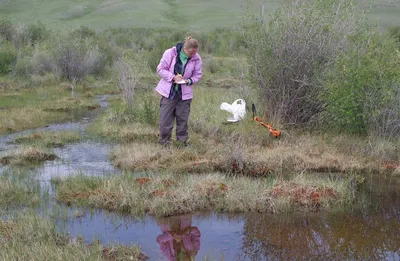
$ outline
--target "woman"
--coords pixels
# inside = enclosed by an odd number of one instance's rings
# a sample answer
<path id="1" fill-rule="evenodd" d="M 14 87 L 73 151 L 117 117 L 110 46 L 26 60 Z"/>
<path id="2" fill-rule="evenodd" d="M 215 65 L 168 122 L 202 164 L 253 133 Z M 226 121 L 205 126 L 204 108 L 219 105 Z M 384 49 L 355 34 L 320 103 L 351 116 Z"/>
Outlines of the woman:
<path id="1" fill-rule="evenodd" d="M 174 121 L 176 119 L 176 138 L 178 142 L 187 147 L 188 137 L 188 120 L 190 111 L 190 107 L 193 96 L 193 91 L 192 86 L 200 81 L 202 74 L 202 61 L 200 56 L 197 52 L 198 48 L 198 41 L 189 36 L 185 41 L 165 51 L 157 68 L 158 75 L 162 78 L 155 89 L 162 97 L 160 103 L 160 120 L 159 127 L 160 131 L 159 142 L 162 145 L 169 146 L 171 142 L 171 137 Z"/>

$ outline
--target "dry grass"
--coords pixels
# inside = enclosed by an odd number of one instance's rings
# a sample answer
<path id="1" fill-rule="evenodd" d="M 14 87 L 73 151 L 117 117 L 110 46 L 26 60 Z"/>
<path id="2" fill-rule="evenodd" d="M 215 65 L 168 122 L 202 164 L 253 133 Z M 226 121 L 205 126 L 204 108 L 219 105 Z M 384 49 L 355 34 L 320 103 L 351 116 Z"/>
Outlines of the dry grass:
<path id="1" fill-rule="evenodd" d="M 239 173 L 254 176 L 267 175 L 271 173 L 282 174 L 298 173 L 303 171 L 320 172 L 340 172 L 383 171 L 385 165 L 378 160 L 375 161 L 358 153 L 344 153 L 335 145 L 328 145 L 321 137 L 314 135 L 304 135 L 291 139 L 277 140 L 266 146 L 248 143 L 244 138 L 227 139 L 218 141 L 208 139 L 196 134 L 193 138 L 191 146 L 185 149 L 173 148 L 169 149 L 163 148 L 154 143 L 131 143 L 119 146 L 114 149 L 111 157 L 115 165 L 123 169 L 136 170 L 149 170 L 153 171 L 170 170 L 178 173 L 219 171 L 227 173 Z"/>
<path id="2" fill-rule="evenodd" d="M 15 151 L 11 152 L 7 155 L 0 158 L 0 163 L 1 163 L 5 165 L 23 165 L 21 166 L 32 164 L 39 164 L 45 161 L 58 159 L 57 158 L 57 156 L 53 153 L 47 152 L 35 147 L 25 147 L 20 148 Z"/>
<path id="3" fill-rule="evenodd" d="M 80 238 L 76 239 L 68 237 L 68 235 L 57 232 L 53 223 L 48 219 L 32 213 L 22 213 L 14 217 L 6 218 L 0 221 L 0 259 L 3 260 L 94 260 L 134 260 L 139 261 L 147 259 L 147 256 L 142 252 L 138 246 L 125 246 L 115 245 L 117 246 L 104 247 L 97 242 L 89 245 L 85 244 Z"/>
<path id="4" fill-rule="evenodd" d="M 163 170 L 167 170 L 171 172 L 183 173 L 188 172 L 207 172 L 212 171 L 213 167 L 216 163 L 213 159 L 213 155 L 217 155 L 218 146 L 212 147 L 213 145 L 209 143 L 203 143 L 201 146 L 196 143 L 187 148 L 182 148 L 176 147 L 166 148 L 154 143 L 129 143 L 131 144 L 122 145 L 114 149 L 111 154 L 111 158 L 115 165 L 121 168 L 129 170 L 156 171 Z"/>
<path id="5" fill-rule="evenodd" d="M 298 209 L 334 208 L 336 206 L 347 204 L 353 200 L 349 178 L 345 178 L 334 180 L 326 177 L 299 175 L 286 181 L 269 178 L 254 179 L 246 177 L 234 177 L 216 173 L 216 174 L 200 175 L 194 174 L 184 175 L 145 176 L 136 178 L 129 174 L 117 176 L 111 176 L 104 178 L 79 176 L 52 180 L 56 188 L 56 198 L 60 201 L 68 204 L 74 204 L 109 209 L 107 210 L 127 212 L 134 215 L 143 215 L 147 213 L 158 216 L 166 216 L 199 211 L 210 210 L 226 212 L 272 212 L 276 213 Z M 297 193 L 305 193 L 301 198 L 292 196 L 294 187 L 300 189 Z M 277 194 L 278 189 L 285 192 Z"/>

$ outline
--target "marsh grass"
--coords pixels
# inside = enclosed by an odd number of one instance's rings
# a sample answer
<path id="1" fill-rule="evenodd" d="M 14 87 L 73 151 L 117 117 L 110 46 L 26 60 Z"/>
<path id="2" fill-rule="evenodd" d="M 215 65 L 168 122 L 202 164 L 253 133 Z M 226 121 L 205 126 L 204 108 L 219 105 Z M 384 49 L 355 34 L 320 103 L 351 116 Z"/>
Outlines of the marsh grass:
<path id="1" fill-rule="evenodd" d="M 30 177 L 20 177 L 15 174 L 8 175 L 4 172 L 0 177 L 0 207 L 4 208 L 4 207 L 27 206 L 37 206 L 40 202 L 40 187 L 38 182 L 34 180 Z"/>
<path id="2" fill-rule="evenodd" d="M 14 142 L 17 144 L 28 145 L 38 147 L 48 148 L 55 147 L 62 147 L 70 143 L 78 142 L 81 138 L 81 134 L 76 131 L 43 131 L 28 135 L 22 136 L 15 138 Z"/>
<path id="3" fill-rule="evenodd" d="M 140 251 L 140 247 L 134 245 L 130 246 L 117 245 L 106 247 L 102 246 L 97 240 L 90 244 L 85 244 L 81 238 L 70 238 L 67 234 L 58 232 L 55 227 L 54 223 L 49 219 L 38 215 L 32 212 L 27 212 L 18 214 L 14 216 L 7 216 L 0 221 L 0 259 L 3 260 L 95 260 L 134 260 L 139 261 L 147 259 L 146 255 Z"/>
<path id="4" fill-rule="evenodd" d="M 26 147 L 21 147 L 13 151 L 7 153 L 7 155 L 0 157 L 0 163 L 5 165 L 24 166 L 35 165 L 40 164 L 46 161 L 53 160 L 58 158 L 54 153 L 35 147 L 28 146 Z"/>
<path id="5" fill-rule="evenodd" d="M 59 122 L 70 118 L 70 112 L 77 110 L 92 110 L 98 108 L 99 104 L 93 100 L 92 95 L 88 95 L 91 90 L 85 90 L 80 85 L 77 91 L 82 95 L 75 99 L 69 98 L 70 91 L 61 84 L 58 86 L 40 87 L 29 89 L 13 89 L 3 92 L 0 96 L 0 135 L 13 132 L 45 126 L 50 123 Z"/>
<path id="6" fill-rule="evenodd" d="M 278 140 L 257 144 L 248 141 L 254 137 L 245 138 L 239 135 L 218 139 L 203 136 L 197 133 L 191 136 L 190 146 L 186 148 L 175 147 L 163 148 L 155 142 L 138 140 L 112 148 L 111 159 L 115 165 L 122 169 L 140 171 L 159 171 L 168 170 L 178 173 L 206 173 L 214 171 L 252 176 L 266 176 L 270 174 L 283 175 L 294 174 L 305 171 L 310 172 L 325 172 L 356 173 L 381 172 L 385 171 L 392 165 L 384 164 L 380 156 L 371 161 L 371 156 L 354 153 L 344 153 L 345 148 L 335 145 L 327 144 L 321 136 L 305 134 L 292 138 Z M 387 154 L 389 152 L 381 152 Z"/>
<path id="7" fill-rule="evenodd" d="M 350 204 L 354 199 L 351 192 L 350 178 L 343 178 L 334 180 L 328 177 L 318 176 L 297 175 L 287 180 L 270 177 L 254 179 L 249 177 L 229 176 L 218 173 L 204 175 L 192 174 L 184 175 L 174 174 L 140 176 L 135 176 L 131 174 L 124 174 L 119 176 L 97 177 L 74 176 L 64 179 L 56 178 L 51 180 L 55 187 L 57 200 L 63 203 L 107 209 L 113 211 L 125 212 L 137 216 L 142 216 L 146 213 L 158 216 L 166 216 L 192 212 L 213 210 L 219 212 L 270 212 L 277 213 L 301 209 L 314 210 L 322 208 L 328 208 L 332 209 L 341 205 Z"/>
<path id="8" fill-rule="evenodd" d="M 229 89 L 215 88 L 210 89 L 204 86 L 196 86 L 189 123 L 190 146 L 186 148 L 173 148 L 165 150 L 157 145 L 158 125 L 154 123 L 141 122 L 134 118 L 127 120 L 123 113 L 118 113 L 117 109 L 111 109 L 99 120 L 92 127 L 98 135 L 122 143 L 111 151 L 111 159 L 115 165 L 123 169 L 136 170 L 158 171 L 167 169 L 179 173 L 185 173 L 189 172 L 204 173 L 215 171 L 255 176 L 266 175 L 272 173 L 281 175 L 305 171 L 322 172 L 382 172 L 388 163 L 398 164 L 399 160 L 398 142 L 393 141 L 389 142 L 378 138 L 360 137 L 344 134 L 327 133 L 323 134 L 301 132 L 295 129 L 282 129 L 283 135 L 279 140 L 270 136 L 269 131 L 252 120 L 252 114 L 248 108 L 246 119 L 239 123 L 227 124 L 226 119 L 229 114 L 219 109 L 219 105 L 224 101 L 233 101 L 240 97 L 238 88 Z M 138 100 L 145 95 L 149 99 L 150 93 L 139 93 Z M 268 112 L 263 118 L 268 123 Z M 158 96 L 154 96 L 154 103 L 158 102 Z M 247 107 L 252 100 L 251 95 Z M 152 105 L 158 109 L 157 103 Z M 265 113 L 260 112 L 260 116 Z"/>

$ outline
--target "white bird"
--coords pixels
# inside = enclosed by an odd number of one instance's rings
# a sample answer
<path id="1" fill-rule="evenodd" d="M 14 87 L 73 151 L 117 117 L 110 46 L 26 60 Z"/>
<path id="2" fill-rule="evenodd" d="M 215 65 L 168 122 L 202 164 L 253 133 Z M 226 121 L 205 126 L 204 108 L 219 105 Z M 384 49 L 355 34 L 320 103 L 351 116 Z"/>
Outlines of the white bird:
<path id="1" fill-rule="evenodd" d="M 245 109 L 246 104 L 244 100 L 242 99 L 237 99 L 231 104 L 224 102 L 220 105 L 220 109 L 232 113 L 232 116 L 228 117 L 227 121 L 232 122 L 236 122 L 244 119 L 246 115 L 246 107 Z"/>

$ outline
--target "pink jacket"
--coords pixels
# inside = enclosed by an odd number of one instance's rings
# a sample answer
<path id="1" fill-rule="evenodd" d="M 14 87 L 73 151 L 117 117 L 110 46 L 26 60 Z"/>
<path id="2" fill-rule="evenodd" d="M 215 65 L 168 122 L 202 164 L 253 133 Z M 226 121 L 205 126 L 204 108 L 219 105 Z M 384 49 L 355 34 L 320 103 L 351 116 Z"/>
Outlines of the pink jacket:
<path id="1" fill-rule="evenodd" d="M 156 88 L 156 91 L 163 96 L 167 98 L 169 97 L 170 92 L 173 81 L 174 73 L 174 68 L 176 60 L 177 54 L 176 47 L 172 47 L 164 52 L 159 64 L 157 67 L 157 71 L 158 75 L 162 78 L 159 82 Z M 181 85 L 182 91 L 182 100 L 188 100 L 193 98 L 193 94 L 192 85 L 197 83 L 199 82 L 202 76 L 202 61 L 200 55 L 196 53 L 188 62 L 186 66 L 183 78 L 187 79 L 190 78 L 193 84 L 189 86 L 185 84 Z"/>

